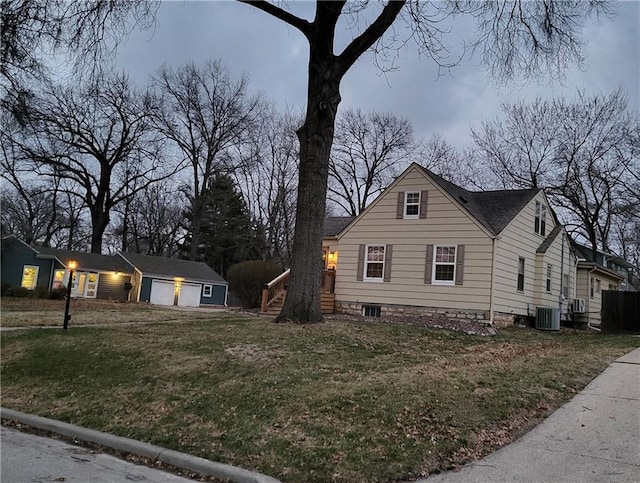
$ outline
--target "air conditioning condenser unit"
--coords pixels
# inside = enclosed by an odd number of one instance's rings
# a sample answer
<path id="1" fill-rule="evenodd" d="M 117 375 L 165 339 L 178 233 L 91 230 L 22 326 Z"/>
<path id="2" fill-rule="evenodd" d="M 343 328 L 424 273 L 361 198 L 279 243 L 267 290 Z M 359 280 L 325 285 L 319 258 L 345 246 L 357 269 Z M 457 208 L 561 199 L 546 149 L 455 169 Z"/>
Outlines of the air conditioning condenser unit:
<path id="1" fill-rule="evenodd" d="M 536 314 L 535 328 L 539 330 L 545 330 L 560 331 L 560 313 L 558 309 L 559 308 L 537 307 Z"/>
<path id="2" fill-rule="evenodd" d="M 586 304 L 585 299 L 579 298 L 577 298 L 572 300 L 572 312 L 577 313 L 584 313 L 586 310 Z"/>

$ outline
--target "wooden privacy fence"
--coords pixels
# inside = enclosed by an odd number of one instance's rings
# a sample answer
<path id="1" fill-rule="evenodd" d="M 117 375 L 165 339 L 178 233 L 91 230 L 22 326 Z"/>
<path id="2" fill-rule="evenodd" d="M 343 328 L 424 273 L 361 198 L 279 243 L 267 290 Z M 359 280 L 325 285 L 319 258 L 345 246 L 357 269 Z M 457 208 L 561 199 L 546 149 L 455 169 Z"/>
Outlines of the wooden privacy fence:
<path id="1" fill-rule="evenodd" d="M 603 333 L 621 333 L 625 332 L 640 333 L 640 292 L 602 291 L 601 321 L 601 329 Z"/>

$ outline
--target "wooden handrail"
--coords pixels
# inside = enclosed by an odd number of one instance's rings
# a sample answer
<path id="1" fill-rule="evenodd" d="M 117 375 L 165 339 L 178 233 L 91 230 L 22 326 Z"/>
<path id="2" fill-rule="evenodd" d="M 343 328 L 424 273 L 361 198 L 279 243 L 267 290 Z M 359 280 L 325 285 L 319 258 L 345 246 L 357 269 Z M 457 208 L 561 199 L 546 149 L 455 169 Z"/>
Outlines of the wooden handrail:
<path id="1" fill-rule="evenodd" d="M 286 291 L 286 287 L 289 277 L 290 269 L 287 270 L 267 284 L 265 286 L 262 292 L 261 307 L 261 312 L 266 312 L 269 306 L 273 304 Z"/>
<path id="2" fill-rule="evenodd" d="M 266 284 L 262 292 L 261 305 L 261 312 L 266 312 L 268 308 L 282 296 L 286 291 L 286 287 L 289 279 L 290 269 L 288 269 L 270 282 Z M 321 292 L 326 293 L 334 293 L 336 270 L 322 270 L 321 287 Z"/>

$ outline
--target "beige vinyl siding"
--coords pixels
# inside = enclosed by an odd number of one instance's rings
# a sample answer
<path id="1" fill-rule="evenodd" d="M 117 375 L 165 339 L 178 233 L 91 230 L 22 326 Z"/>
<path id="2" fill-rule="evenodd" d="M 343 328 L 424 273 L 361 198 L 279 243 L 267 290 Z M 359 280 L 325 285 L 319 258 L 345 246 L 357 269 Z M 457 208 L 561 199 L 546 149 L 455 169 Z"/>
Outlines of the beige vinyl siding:
<path id="1" fill-rule="evenodd" d="M 601 321 L 602 291 L 608 290 L 609 284 L 614 284 L 617 288 L 620 281 L 612 277 L 608 276 L 604 273 L 598 270 L 594 272 L 588 269 L 580 269 L 578 272 L 577 297 L 586 299 L 586 313 L 579 320 L 592 324 L 599 325 Z M 600 291 L 596 291 L 594 286 L 594 295 L 592 299 L 590 296 L 590 279 L 593 277 L 595 281 L 600 281 Z"/>
<path id="2" fill-rule="evenodd" d="M 560 232 L 545 252 L 539 255 L 536 251 L 555 227 L 555 223 L 543 193 L 539 192 L 500 234 L 496 250 L 496 280 L 494 298 L 494 311 L 522 315 L 535 315 L 536 307 L 558 307 L 561 293 L 561 265 L 563 265 L 562 273 L 569 273 L 570 285 L 569 291 L 570 295 L 574 293 L 575 258 L 570 249 L 566 237 Z M 534 232 L 535 207 L 536 200 L 547 206 L 546 232 L 544 237 Z M 525 270 L 524 291 L 517 291 L 518 261 L 520 257 L 525 258 Z M 552 292 L 546 293 L 546 273 L 548 264 L 552 265 Z M 562 244 L 564 244 L 564 264 L 562 253 Z M 567 307 L 567 301 L 564 302 L 564 312 Z"/>
<path id="3" fill-rule="evenodd" d="M 483 310 L 489 310 L 491 278 L 492 241 L 488 234 L 433 184 L 417 168 L 408 171 L 402 179 L 375 201 L 365 213 L 339 238 L 339 257 L 336 281 L 336 300 L 347 302 L 389 304 Z M 428 244 L 437 245 L 465 245 L 463 285 L 436 285 L 424 283 L 426 249 Z M 357 271 L 359 246 L 372 244 L 393 245 L 393 252 L 390 282 L 377 282 L 357 281 Z M 396 219 L 398 193 L 402 191 L 421 191 L 428 190 L 427 215 L 425 219 Z"/>

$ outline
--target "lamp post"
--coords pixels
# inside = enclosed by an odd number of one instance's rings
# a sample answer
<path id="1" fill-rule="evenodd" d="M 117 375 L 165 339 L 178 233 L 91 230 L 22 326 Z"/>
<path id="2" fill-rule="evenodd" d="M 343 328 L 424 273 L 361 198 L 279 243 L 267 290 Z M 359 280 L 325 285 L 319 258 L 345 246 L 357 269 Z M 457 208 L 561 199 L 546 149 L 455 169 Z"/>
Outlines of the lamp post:
<path id="1" fill-rule="evenodd" d="M 67 286 L 67 291 L 66 298 L 64 319 L 63 326 L 63 330 L 67 330 L 68 326 L 68 322 L 72 316 L 69 313 L 69 309 L 71 294 L 71 288 L 73 281 L 73 273 L 77 266 L 77 262 L 73 260 L 70 260 L 67 265 L 69 272 L 69 276 Z"/>

